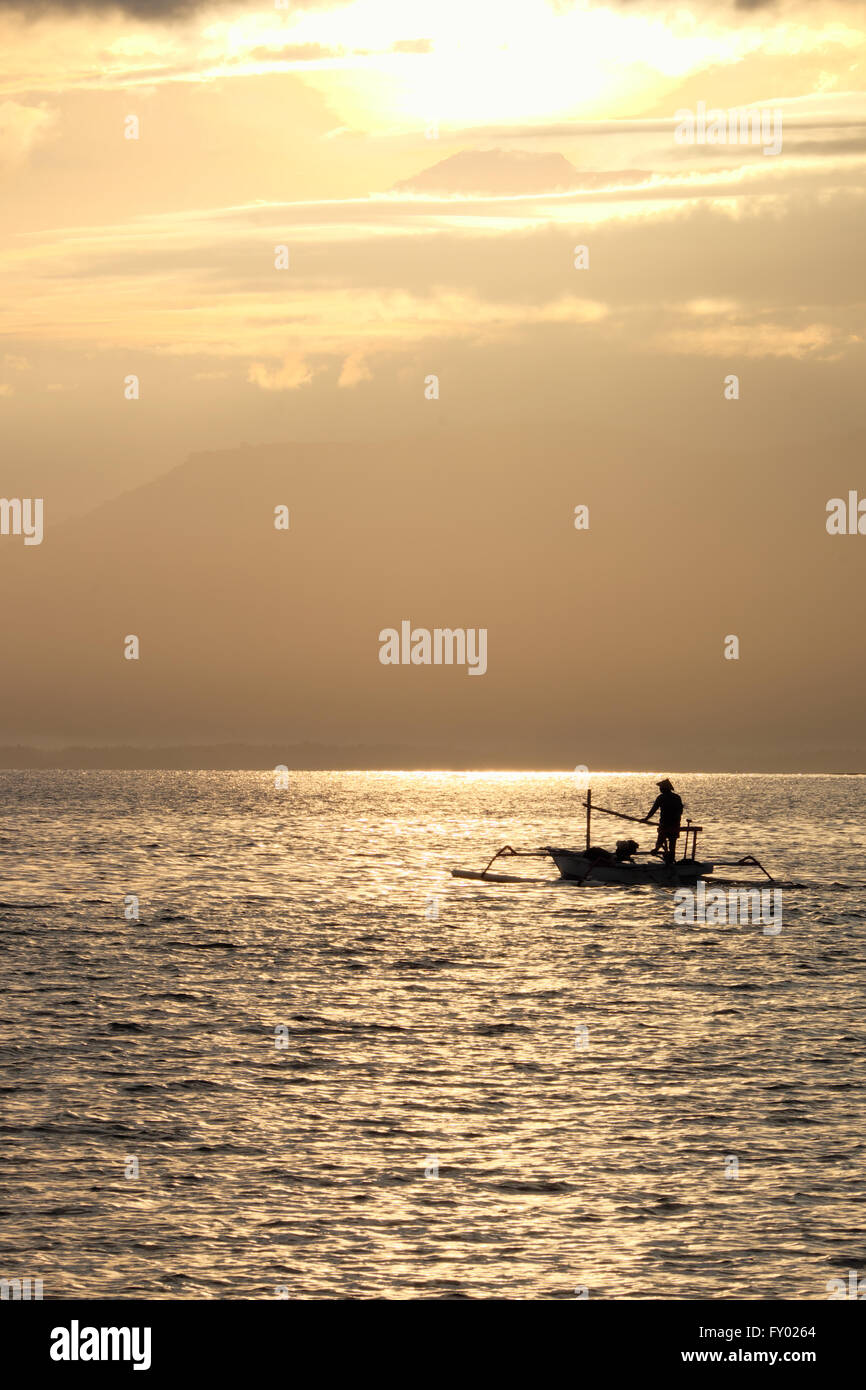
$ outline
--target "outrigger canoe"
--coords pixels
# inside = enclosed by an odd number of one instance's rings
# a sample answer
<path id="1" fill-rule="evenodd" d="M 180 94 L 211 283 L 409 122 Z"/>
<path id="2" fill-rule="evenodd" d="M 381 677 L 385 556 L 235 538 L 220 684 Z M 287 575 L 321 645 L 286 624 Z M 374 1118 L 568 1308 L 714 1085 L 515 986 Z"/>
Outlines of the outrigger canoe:
<path id="1" fill-rule="evenodd" d="M 594 855 L 578 850 L 548 848 L 547 853 L 565 880 L 581 882 L 591 879 L 596 882 L 614 884 L 635 884 L 658 883 L 667 885 L 684 883 L 691 884 L 713 872 L 714 864 L 693 859 L 680 859 L 670 866 L 661 860 L 654 862 L 617 861 L 612 855 L 611 860 L 599 861 Z"/>
<path id="2" fill-rule="evenodd" d="M 453 877 L 498 883 L 539 881 L 491 871 L 491 867 L 498 859 L 512 857 L 547 857 L 553 861 L 563 881 L 580 884 L 645 885 L 674 886 L 693 883 L 712 874 L 716 867 L 752 867 L 760 869 L 772 883 L 776 881 L 752 854 L 733 861 L 706 862 L 697 858 L 697 836 L 703 828 L 688 821 L 685 828 L 683 857 L 670 863 L 650 857 L 652 852 L 642 852 L 634 841 L 620 842 L 615 853 L 591 846 L 590 831 L 592 807 L 591 792 L 587 792 L 586 845 L 585 849 L 545 847 L 533 850 L 515 849 L 509 845 L 499 848 L 482 871 L 451 869 Z M 656 824 L 606 808 L 594 807 L 598 812 L 641 823 Z M 642 861 L 635 857 L 643 853 Z"/>

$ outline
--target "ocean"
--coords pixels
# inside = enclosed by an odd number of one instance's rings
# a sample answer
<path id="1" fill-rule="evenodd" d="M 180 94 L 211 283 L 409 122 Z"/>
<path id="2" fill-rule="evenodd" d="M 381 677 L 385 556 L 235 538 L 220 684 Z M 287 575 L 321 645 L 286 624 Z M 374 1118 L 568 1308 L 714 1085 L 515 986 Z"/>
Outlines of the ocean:
<path id="1" fill-rule="evenodd" d="M 560 884 L 544 861 L 513 861 L 510 870 L 550 881 L 495 886 L 451 878 L 451 867 L 482 868 L 497 847 L 583 844 L 582 786 L 575 775 L 512 773 L 305 773 L 221 772 L 2 772 L 0 1128 L 0 1277 L 42 1279 L 45 1298 L 180 1299 L 821 1299 L 853 1269 L 865 1275 L 864 1068 L 866 1049 L 866 778 L 672 774 L 709 859 L 755 853 L 782 885 L 783 929 L 770 935 L 758 924 L 678 925 L 671 889 Z M 591 779 L 594 803 L 644 815 L 656 794 L 651 774 L 597 774 Z M 592 840 L 608 846 L 630 832 L 647 848 L 654 832 L 597 816 Z"/>

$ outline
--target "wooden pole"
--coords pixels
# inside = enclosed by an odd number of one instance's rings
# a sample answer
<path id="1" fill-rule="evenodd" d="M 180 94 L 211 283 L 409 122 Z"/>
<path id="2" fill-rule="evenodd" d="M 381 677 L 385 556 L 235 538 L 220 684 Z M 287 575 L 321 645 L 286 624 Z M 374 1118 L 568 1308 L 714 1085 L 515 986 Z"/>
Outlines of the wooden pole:
<path id="1" fill-rule="evenodd" d="M 586 801 L 586 849 L 589 850 L 591 842 L 591 791 L 588 787 Z"/>
<path id="2" fill-rule="evenodd" d="M 631 821 L 640 824 L 648 824 L 656 827 L 659 822 L 647 822 L 642 818 L 608 809 L 600 806 L 595 807 L 596 812 L 614 816 L 618 818 Z"/>

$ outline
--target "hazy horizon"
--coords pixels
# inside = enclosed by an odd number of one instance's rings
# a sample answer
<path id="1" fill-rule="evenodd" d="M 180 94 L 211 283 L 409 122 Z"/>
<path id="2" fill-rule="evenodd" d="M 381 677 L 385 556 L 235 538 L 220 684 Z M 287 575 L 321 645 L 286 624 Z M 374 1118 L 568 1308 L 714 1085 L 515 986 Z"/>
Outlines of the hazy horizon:
<path id="1" fill-rule="evenodd" d="M 135 751 L 123 748 L 0 749 L 0 771 L 108 771 L 273 772 L 285 766 L 289 772 L 328 772 L 364 775 L 398 773 L 411 774 L 520 777 L 547 776 L 574 777 L 574 770 L 549 766 L 429 764 L 402 763 L 395 758 L 391 763 L 360 765 L 325 760 L 296 759 L 288 764 L 279 764 L 273 758 L 244 763 L 221 761 L 206 762 L 197 756 L 200 750 L 180 746 L 172 750 L 143 748 Z M 788 778 L 827 778 L 864 777 L 866 772 L 772 770 L 758 767 L 702 768 L 666 768 L 669 777 L 754 776 Z M 607 768 L 594 769 L 589 778 L 642 776 L 652 783 L 661 775 L 658 768 Z M 93 755 L 91 762 L 74 761 L 85 753 Z M 142 761 L 149 754 L 161 761 Z"/>

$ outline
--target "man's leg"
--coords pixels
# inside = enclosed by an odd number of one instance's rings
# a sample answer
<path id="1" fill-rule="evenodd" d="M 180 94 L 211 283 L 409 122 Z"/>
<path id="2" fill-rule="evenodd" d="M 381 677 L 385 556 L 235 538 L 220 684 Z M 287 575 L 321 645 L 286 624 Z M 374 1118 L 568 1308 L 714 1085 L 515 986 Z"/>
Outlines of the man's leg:
<path id="1" fill-rule="evenodd" d="M 665 849 L 665 853 L 664 857 L 667 864 L 673 865 L 676 860 L 676 845 L 679 833 L 680 832 L 676 831 L 666 835 Z"/>

